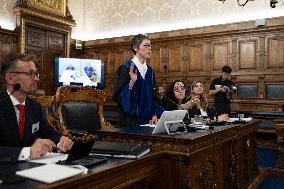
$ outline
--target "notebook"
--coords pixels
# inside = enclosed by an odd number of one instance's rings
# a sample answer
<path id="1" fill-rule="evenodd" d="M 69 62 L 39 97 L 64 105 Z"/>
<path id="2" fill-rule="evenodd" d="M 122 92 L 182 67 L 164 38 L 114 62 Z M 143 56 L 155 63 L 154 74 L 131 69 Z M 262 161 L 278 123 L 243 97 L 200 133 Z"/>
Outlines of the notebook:
<path id="1" fill-rule="evenodd" d="M 129 143 L 117 142 L 112 142 L 96 141 L 93 146 L 91 151 L 90 156 L 104 156 L 108 157 L 108 156 L 112 157 L 129 158 L 133 159 L 134 158 L 139 158 L 150 152 L 150 145 L 148 144 Z"/>
<path id="2" fill-rule="evenodd" d="M 28 169 L 19 171 L 16 172 L 16 175 L 22 176 L 27 178 L 46 183 L 52 183 L 61 180 L 84 173 L 84 170 L 80 169 L 72 168 L 67 166 L 55 164 L 48 164 Z"/>

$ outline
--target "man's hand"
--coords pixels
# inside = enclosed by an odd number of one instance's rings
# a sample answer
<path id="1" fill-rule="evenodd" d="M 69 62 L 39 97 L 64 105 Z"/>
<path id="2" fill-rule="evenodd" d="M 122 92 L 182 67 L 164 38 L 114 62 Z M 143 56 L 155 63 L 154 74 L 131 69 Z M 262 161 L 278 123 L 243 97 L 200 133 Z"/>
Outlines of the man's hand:
<path id="1" fill-rule="evenodd" d="M 220 86 L 220 91 L 224 93 L 225 93 L 228 88 L 225 86 L 221 87 Z"/>
<path id="2" fill-rule="evenodd" d="M 73 145 L 73 141 L 69 138 L 65 136 L 61 136 L 57 149 L 58 149 L 58 152 L 65 152 L 71 149 Z"/>
<path id="3" fill-rule="evenodd" d="M 30 159 L 35 159 L 43 156 L 47 154 L 47 153 L 52 151 L 56 146 L 53 141 L 52 141 L 48 139 L 37 139 L 31 147 L 30 150 Z"/>
<path id="4" fill-rule="evenodd" d="M 229 117 L 228 114 L 222 114 L 218 116 L 218 121 L 228 121 Z"/>

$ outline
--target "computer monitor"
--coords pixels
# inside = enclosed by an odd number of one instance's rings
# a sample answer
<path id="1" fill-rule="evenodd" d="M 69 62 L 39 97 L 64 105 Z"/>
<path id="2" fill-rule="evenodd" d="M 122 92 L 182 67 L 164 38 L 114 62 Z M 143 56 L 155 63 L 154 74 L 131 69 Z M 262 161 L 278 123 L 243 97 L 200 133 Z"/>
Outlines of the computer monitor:
<path id="1" fill-rule="evenodd" d="M 68 58 L 64 58 L 58 57 L 55 60 L 55 85 L 57 86 L 76 85 L 93 87 L 102 88 L 104 87 L 104 64 L 101 60 L 91 59 Z"/>
<path id="2" fill-rule="evenodd" d="M 156 127 L 154 129 L 152 133 L 153 134 L 163 134 L 161 133 L 173 134 L 177 132 L 180 127 L 185 127 L 184 123 L 183 125 L 183 120 L 186 115 L 188 111 L 186 110 L 174 110 L 172 111 L 164 111 L 161 116 Z"/>

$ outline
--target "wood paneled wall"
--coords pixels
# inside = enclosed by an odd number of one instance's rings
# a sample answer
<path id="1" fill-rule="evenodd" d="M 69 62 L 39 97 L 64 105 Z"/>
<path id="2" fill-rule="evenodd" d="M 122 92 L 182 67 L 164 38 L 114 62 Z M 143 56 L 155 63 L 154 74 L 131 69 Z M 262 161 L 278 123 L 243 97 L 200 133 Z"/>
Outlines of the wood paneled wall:
<path id="1" fill-rule="evenodd" d="M 150 64 L 156 72 L 158 82 L 160 83 L 165 79 L 164 66 L 166 65 L 168 69 L 168 76 L 172 79 L 181 79 L 190 84 L 194 80 L 200 80 L 204 81 L 206 91 L 208 92 L 210 84 L 213 78 L 220 75 L 222 66 L 227 65 L 233 68 L 232 79 L 239 84 L 257 84 L 257 96 L 252 99 L 258 102 L 267 101 L 266 96 L 266 84 L 284 84 L 284 17 L 266 19 L 266 26 L 260 27 L 255 27 L 255 21 L 244 22 L 213 26 L 164 32 L 148 34 L 152 44 L 152 55 L 150 60 Z M 80 56 L 86 58 L 91 58 L 102 59 L 105 63 L 105 78 L 106 84 L 105 90 L 110 100 L 111 92 L 111 84 L 117 67 L 132 56 L 130 49 L 130 41 L 132 36 L 89 41 L 84 43 L 84 50 Z M 284 98 L 269 99 L 269 101 L 277 100 L 282 103 Z M 78 57 L 79 53 L 74 50 L 71 54 Z M 168 78 L 167 83 L 172 82 Z M 241 109 L 237 105 L 236 109 Z"/>
<path id="2" fill-rule="evenodd" d="M 2 63 L 5 56 L 10 53 L 12 52 L 16 52 L 18 49 L 18 36 L 19 36 L 17 31 L 14 31 L 3 29 L 0 26 L 0 67 Z M 4 81 L 3 82 L 2 77 L 1 75 L 0 84 L 0 90 L 2 87 L 2 85 Z"/>

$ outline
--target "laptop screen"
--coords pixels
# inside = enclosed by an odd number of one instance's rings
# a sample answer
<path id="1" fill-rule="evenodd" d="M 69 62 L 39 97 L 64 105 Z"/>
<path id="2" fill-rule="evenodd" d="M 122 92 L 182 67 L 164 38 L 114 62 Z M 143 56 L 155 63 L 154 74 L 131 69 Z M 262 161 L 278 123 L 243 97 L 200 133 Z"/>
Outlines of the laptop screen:
<path id="1" fill-rule="evenodd" d="M 83 157 L 89 156 L 89 154 L 94 143 L 94 141 L 90 141 L 86 142 L 74 142 L 74 143 L 69 153 L 69 155 L 67 159 L 67 161 L 71 161 L 79 159 Z"/>
<path id="2" fill-rule="evenodd" d="M 175 110 L 171 111 L 164 111 L 159 120 L 157 125 L 154 129 L 152 133 L 153 134 L 167 133 L 170 134 L 174 133 L 178 131 L 179 127 L 183 126 L 183 120 L 187 112 L 187 110 Z"/>

